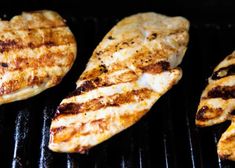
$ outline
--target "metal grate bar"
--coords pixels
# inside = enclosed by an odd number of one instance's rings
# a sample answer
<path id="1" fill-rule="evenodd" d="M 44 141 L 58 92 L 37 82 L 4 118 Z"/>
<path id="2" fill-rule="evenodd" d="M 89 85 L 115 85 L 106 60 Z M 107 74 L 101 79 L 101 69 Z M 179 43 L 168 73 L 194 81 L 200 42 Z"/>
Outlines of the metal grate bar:
<path id="1" fill-rule="evenodd" d="M 168 156 L 169 158 L 168 154 L 169 156 L 169 152 L 167 148 L 167 143 L 166 136 L 165 134 L 163 138 L 164 148 L 165 162 L 165 167 L 168 168 L 169 168 L 169 161 Z"/>
<path id="2" fill-rule="evenodd" d="M 48 168 L 52 167 L 53 157 L 52 152 L 48 149 L 49 135 L 49 130 L 51 121 L 51 117 L 50 117 L 52 113 L 53 109 L 49 107 L 46 107 L 43 111 L 43 116 L 42 114 L 43 121 L 41 135 L 42 138 L 41 139 L 40 149 L 39 164 L 39 168 Z"/>
<path id="3" fill-rule="evenodd" d="M 221 168 L 222 168 L 222 165 L 221 160 L 217 155 L 218 167 Z M 214 138 L 215 146 L 217 146 L 218 140 L 217 136 L 214 132 Z"/>
<path id="4" fill-rule="evenodd" d="M 12 161 L 12 168 L 25 167 L 26 167 L 26 146 L 28 141 L 29 135 L 29 120 L 30 114 L 28 110 L 20 110 L 18 114 L 15 121 L 16 126 L 14 138 L 14 151 Z"/>
<path id="5" fill-rule="evenodd" d="M 78 163 L 72 156 L 71 154 L 67 154 L 67 168 L 79 168 Z"/>

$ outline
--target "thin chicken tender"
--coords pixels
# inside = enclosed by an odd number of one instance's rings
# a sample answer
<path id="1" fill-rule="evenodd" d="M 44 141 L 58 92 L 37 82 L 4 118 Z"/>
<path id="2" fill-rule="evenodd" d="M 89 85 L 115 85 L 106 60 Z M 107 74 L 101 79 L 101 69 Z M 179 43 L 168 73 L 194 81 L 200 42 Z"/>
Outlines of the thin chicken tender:
<path id="1" fill-rule="evenodd" d="M 53 11 L 45 10 L 29 12 L 24 12 L 20 15 L 14 17 L 9 21 L 0 21 L 0 104 L 26 99 L 35 95 L 45 90 L 58 84 L 66 73 L 69 71 L 76 57 L 76 45 L 75 38 L 63 19 L 59 14 Z"/>
<path id="2" fill-rule="evenodd" d="M 83 153 L 92 147 L 106 140 L 114 135 L 136 123 L 143 115 L 147 113 L 155 102 L 168 90 L 179 81 L 182 75 L 181 69 L 176 66 L 181 63 L 186 50 L 188 39 L 189 22 L 185 18 L 179 17 L 170 17 L 150 12 L 137 14 L 123 19 L 115 26 L 111 30 L 104 38 L 94 51 L 89 61 L 85 70 L 77 82 L 77 89 L 61 102 L 51 124 L 49 148 L 54 151 L 59 152 L 76 152 Z"/>
<path id="3" fill-rule="evenodd" d="M 201 127 L 210 126 L 221 123 L 227 120 L 231 120 L 232 122 L 229 128 L 224 132 L 219 141 L 217 145 L 217 152 L 220 158 L 224 159 L 235 160 L 235 119 L 231 113 L 235 110 L 235 51 L 225 58 L 214 70 L 213 74 L 209 79 L 209 83 L 203 92 L 201 98 L 196 115 L 196 125 Z"/>

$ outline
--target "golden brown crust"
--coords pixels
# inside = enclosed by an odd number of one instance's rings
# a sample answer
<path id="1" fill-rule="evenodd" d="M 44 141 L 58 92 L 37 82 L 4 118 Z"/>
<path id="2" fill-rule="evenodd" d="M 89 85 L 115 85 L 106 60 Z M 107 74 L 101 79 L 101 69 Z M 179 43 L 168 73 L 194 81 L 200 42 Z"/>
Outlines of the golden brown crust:
<path id="1" fill-rule="evenodd" d="M 13 17 L 10 21 L 0 21 L 0 99 L 0 104 L 6 103 L 27 98 L 39 93 L 48 88 L 58 84 L 71 67 L 76 57 L 76 44 L 74 36 L 66 25 L 63 19 L 56 12 L 44 10 L 43 11 L 25 12 L 18 16 Z"/>
<path id="2" fill-rule="evenodd" d="M 223 159 L 227 159 L 235 161 L 235 130 L 235 119 L 233 116 L 231 123 L 231 124 L 227 130 L 223 133 L 217 145 L 217 150 L 219 157 Z"/>

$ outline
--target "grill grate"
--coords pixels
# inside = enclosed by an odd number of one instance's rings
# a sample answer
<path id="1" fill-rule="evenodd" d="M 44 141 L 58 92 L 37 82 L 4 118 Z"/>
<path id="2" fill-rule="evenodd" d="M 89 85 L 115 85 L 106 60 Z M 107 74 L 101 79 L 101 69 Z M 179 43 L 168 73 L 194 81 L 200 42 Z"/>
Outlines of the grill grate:
<path id="1" fill-rule="evenodd" d="M 130 128 L 109 140 L 93 148 L 89 153 L 84 155 L 74 154 L 67 154 L 53 153 L 47 148 L 49 137 L 49 126 L 56 107 L 62 99 L 66 95 L 75 88 L 75 82 L 85 67 L 87 61 L 95 47 L 105 34 L 119 19 L 113 18 L 98 18 L 90 17 L 80 18 L 71 16 L 66 18 L 78 41 L 78 57 L 72 69 L 60 85 L 48 90 L 37 96 L 27 100 L 4 105 L 0 107 L 0 160 L 2 166 L 15 168 L 22 167 L 36 167 L 45 168 L 62 167 L 73 168 L 77 167 L 82 168 L 137 168 L 170 167 L 180 168 L 185 167 L 202 168 L 210 167 L 231 168 L 235 166 L 234 162 L 226 161 L 221 161 L 216 154 L 216 144 L 222 132 L 225 130 L 229 123 L 222 124 L 211 128 L 197 129 L 194 124 L 194 117 L 201 92 L 206 84 L 206 79 L 211 73 L 213 69 L 223 57 L 232 52 L 235 42 L 235 24 L 216 24 L 192 23 L 190 34 L 190 41 L 188 50 L 181 66 L 184 71 L 184 75 L 179 84 L 161 98 L 153 107 L 151 111 L 136 124 Z"/>

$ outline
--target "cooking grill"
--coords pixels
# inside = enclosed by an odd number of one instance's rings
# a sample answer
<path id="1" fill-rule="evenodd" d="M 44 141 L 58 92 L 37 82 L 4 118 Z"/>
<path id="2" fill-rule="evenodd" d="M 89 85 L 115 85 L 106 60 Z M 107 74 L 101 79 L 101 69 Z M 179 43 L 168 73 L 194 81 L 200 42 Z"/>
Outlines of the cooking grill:
<path id="1" fill-rule="evenodd" d="M 216 151 L 216 144 L 221 134 L 228 126 L 229 122 L 208 128 L 197 128 L 194 124 L 194 117 L 202 90 L 206 85 L 206 79 L 212 73 L 213 69 L 223 58 L 234 50 L 235 38 L 235 24 L 230 22 L 222 23 L 211 22 L 213 23 L 195 22 L 191 21 L 190 36 L 190 40 L 187 52 L 181 65 L 184 72 L 183 77 L 180 82 L 169 91 L 152 107 L 151 111 L 132 127 L 101 144 L 91 149 L 88 153 L 83 155 L 77 154 L 64 154 L 51 152 L 48 148 L 49 130 L 51 119 L 55 112 L 55 108 L 64 97 L 75 88 L 75 82 L 83 70 L 93 50 L 102 38 L 121 17 L 79 17 L 71 15 L 64 16 L 75 35 L 78 43 L 78 56 L 72 69 L 63 80 L 61 84 L 27 100 L 8 104 L 0 106 L 0 167 L 38 167 L 42 168 L 46 167 L 51 168 L 58 167 L 77 168 L 144 168 L 169 167 L 180 168 L 184 167 L 203 168 L 211 167 L 228 168 L 235 166 L 234 162 L 220 160 L 217 156 Z"/>

